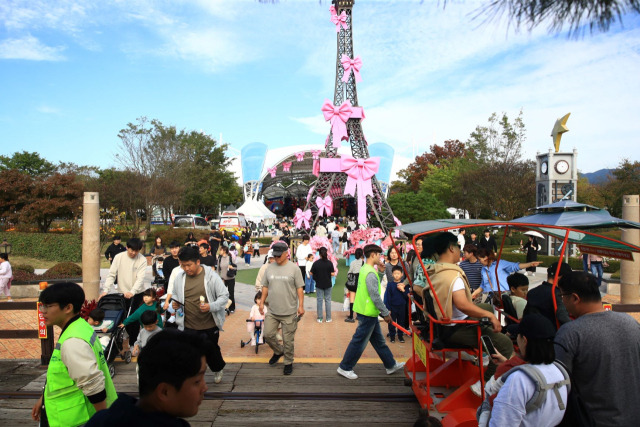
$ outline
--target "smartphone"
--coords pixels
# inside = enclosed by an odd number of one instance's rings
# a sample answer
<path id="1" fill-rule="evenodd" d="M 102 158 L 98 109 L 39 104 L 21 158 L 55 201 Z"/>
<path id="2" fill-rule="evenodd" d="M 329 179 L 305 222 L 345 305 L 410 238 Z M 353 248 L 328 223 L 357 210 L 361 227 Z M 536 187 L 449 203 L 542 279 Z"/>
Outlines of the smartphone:
<path id="1" fill-rule="evenodd" d="M 484 335 L 482 336 L 481 337 L 482 343 L 485 350 L 489 355 L 492 355 L 497 353 L 495 348 L 489 336 Z"/>

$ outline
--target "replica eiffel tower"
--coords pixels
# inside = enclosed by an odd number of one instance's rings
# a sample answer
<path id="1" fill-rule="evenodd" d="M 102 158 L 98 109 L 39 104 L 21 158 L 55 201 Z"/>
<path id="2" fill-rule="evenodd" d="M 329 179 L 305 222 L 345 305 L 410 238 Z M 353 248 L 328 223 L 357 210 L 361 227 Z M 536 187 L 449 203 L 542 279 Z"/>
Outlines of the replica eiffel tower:
<path id="1" fill-rule="evenodd" d="M 343 110 L 346 102 L 355 114 L 342 114 L 343 119 L 349 117 L 345 123 L 339 123 L 339 118 L 333 117 L 338 121 L 337 126 L 332 122 L 332 128 L 325 143 L 325 150 L 319 161 L 321 166 L 324 159 L 339 159 L 337 151 L 342 139 L 347 139 L 351 147 L 353 159 L 370 159 L 368 147 L 362 130 L 361 121 L 364 117 L 363 110 L 358 105 L 356 82 L 360 80 L 359 72 L 361 61 L 353 56 L 353 19 L 352 8 L 355 0 L 333 0 L 331 8 L 331 21 L 336 25 L 337 39 L 336 73 L 333 105 L 325 103 L 323 111 L 334 109 L 336 117 L 341 107 Z M 366 186 L 357 185 L 357 191 L 370 194 L 357 196 L 360 224 L 366 211 L 366 222 L 371 226 L 380 228 L 387 234 L 396 225 L 395 218 L 378 181 L 374 175 L 369 178 L 371 186 L 367 192 L 368 182 Z M 320 168 L 318 176 L 304 210 L 311 213 L 310 225 L 313 230 L 321 216 L 318 214 L 319 208 L 316 201 L 318 197 L 324 199 L 329 196 L 332 201 L 341 200 L 351 196 L 345 193 L 345 188 L 356 188 L 355 183 L 349 184 L 350 176 L 343 171 L 327 171 Z M 364 161 L 358 160 L 361 165 Z"/>

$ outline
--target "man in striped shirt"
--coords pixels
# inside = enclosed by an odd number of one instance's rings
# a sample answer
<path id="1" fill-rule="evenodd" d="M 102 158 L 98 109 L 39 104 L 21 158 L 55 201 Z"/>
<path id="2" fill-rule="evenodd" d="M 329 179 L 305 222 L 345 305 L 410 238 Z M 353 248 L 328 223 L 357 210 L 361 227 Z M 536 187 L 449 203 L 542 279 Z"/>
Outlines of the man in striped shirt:
<path id="1" fill-rule="evenodd" d="M 472 244 L 466 244 L 463 249 L 463 252 L 465 260 L 459 263 L 459 267 L 464 271 L 469 283 L 472 292 L 480 286 L 482 279 L 481 272 L 483 265 L 476 257 L 477 247 Z"/>

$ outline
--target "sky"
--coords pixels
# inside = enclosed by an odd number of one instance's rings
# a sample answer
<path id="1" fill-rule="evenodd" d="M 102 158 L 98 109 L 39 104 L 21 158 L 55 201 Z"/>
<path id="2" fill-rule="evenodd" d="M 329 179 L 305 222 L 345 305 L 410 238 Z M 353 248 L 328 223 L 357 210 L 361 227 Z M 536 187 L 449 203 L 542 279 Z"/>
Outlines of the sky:
<path id="1" fill-rule="evenodd" d="M 182 129 L 202 131 L 230 145 L 232 156 L 250 142 L 260 141 L 272 148 L 324 143 L 330 127 L 320 113 L 324 100 L 333 98 L 336 52 L 336 30 L 330 19 L 329 0 L 282 0 L 270 5 L 251 0 L 3 0 L 0 4 L 0 155 L 10 155 L 18 150 L 34 151 L 53 163 L 61 161 L 106 168 L 119 166 L 114 158 L 119 149 L 118 131 L 142 115 Z M 624 16 L 624 26 L 614 25 L 610 31 L 569 38 L 566 33 L 550 34 L 545 24 L 530 31 L 516 31 L 504 21 L 483 22 L 472 17 L 484 1 L 464 0 L 436 1 L 422 0 L 390 1 L 356 0 L 353 11 L 354 53 L 362 58 L 362 82 L 358 84 L 358 98 L 367 118 L 361 123 L 368 142 L 386 142 L 395 148 L 393 175 L 431 146 L 454 138 L 465 142 L 477 125 L 485 125 L 492 112 L 505 113 L 513 120 L 522 109 L 527 138 L 523 146 L 523 157 L 531 159 L 553 147 L 550 133 L 557 118 L 571 112 L 560 151 L 578 150 L 578 167 L 581 173 L 616 167 L 622 159 L 639 160 L 640 54 L 640 17 Z"/>

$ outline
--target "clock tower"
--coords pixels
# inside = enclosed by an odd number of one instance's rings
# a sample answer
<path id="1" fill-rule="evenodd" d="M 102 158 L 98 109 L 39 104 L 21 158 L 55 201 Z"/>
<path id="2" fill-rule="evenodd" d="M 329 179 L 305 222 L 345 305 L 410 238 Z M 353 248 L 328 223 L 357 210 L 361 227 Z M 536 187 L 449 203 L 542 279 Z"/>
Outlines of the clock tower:
<path id="1" fill-rule="evenodd" d="M 577 161 L 577 150 L 575 149 L 571 152 L 559 152 L 561 135 L 569 129 L 565 126 L 569 115 L 568 114 L 557 120 L 551 135 L 553 137 L 555 149 L 549 149 L 548 153 L 538 153 L 536 157 L 537 162 L 536 173 L 536 207 L 553 203 L 562 200 L 562 199 L 576 201 L 578 176 Z"/>

